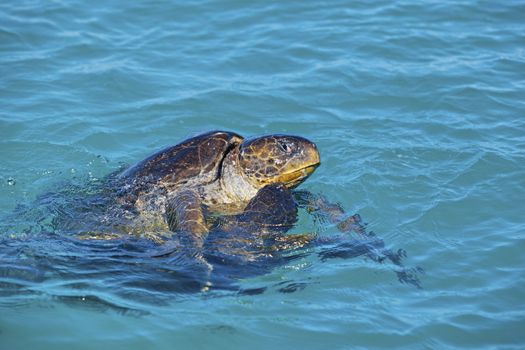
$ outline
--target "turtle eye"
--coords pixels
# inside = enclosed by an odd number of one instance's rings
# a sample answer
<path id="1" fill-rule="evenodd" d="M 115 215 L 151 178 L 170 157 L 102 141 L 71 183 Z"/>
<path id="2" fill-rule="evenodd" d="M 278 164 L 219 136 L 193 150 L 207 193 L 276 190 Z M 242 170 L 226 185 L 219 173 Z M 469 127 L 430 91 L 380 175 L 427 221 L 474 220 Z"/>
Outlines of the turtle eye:
<path id="1" fill-rule="evenodd" d="M 288 154 L 292 152 L 292 145 L 285 141 L 278 141 L 278 145 L 280 149 L 284 152 Z"/>

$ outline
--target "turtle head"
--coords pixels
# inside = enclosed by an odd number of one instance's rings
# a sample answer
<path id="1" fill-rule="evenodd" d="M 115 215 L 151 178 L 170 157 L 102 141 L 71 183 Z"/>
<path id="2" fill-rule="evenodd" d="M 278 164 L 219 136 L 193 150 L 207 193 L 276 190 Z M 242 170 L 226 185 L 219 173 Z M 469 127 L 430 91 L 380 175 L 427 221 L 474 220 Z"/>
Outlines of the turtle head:
<path id="1" fill-rule="evenodd" d="M 301 137 L 285 135 L 268 135 L 245 140 L 240 146 L 239 151 L 239 164 L 245 176 L 252 185 L 257 188 L 261 188 L 267 185 L 275 183 L 282 183 L 288 188 L 294 188 L 304 181 L 315 169 L 320 163 L 320 156 L 316 146 L 313 142 Z"/>

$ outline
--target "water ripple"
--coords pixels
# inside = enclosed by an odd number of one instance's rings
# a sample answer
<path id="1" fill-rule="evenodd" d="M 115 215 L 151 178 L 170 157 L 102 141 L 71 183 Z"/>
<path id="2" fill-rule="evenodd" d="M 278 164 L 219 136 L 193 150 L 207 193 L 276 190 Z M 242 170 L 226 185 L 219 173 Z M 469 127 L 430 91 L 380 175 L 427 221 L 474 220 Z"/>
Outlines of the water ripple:
<path id="1" fill-rule="evenodd" d="M 0 94 L 3 102 L 0 114 L 0 194 L 2 252 L 18 237 L 20 246 L 0 268 L 2 346 L 9 348 L 41 348 L 60 339 L 60 345 L 120 341 L 121 347 L 169 347 L 175 339 L 180 347 L 213 344 L 219 347 L 293 347 L 411 348 L 522 348 L 523 276 L 524 223 L 521 207 L 525 194 L 523 97 L 525 92 L 524 5 L 519 0 L 499 3 L 425 1 L 421 2 L 348 1 L 279 3 L 200 0 L 189 3 L 147 2 L 92 4 L 79 1 L 46 2 L 36 0 L 0 3 Z M 350 215 L 358 211 L 388 250 L 405 249 L 407 266 L 423 266 L 422 291 L 399 284 L 392 263 L 379 264 L 370 257 L 321 261 L 313 253 L 242 281 L 244 291 L 188 296 L 169 284 L 171 274 L 186 278 L 185 272 L 114 256 L 108 247 L 86 247 L 64 242 L 25 244 L 51 225 L 50 216 L 68 213 L 52 195 L 51 213 L 35 209 L 33 218 L 19 214 L 51 190 L 72 185 L 85 189 L 113 171 L 192 134 L 212 129 L 229 129 L 247 136 L 276 132 L 300 134 L 317 142 L 323 163 L 303 187 L 341 204 Z M 336 227 L 303 220 L 297 230 L 336 235 Z M 56 251 L 70 253 L 77 262 L 85 258 L 89 263 L 76 265 Z M 54 271 L 52 278 L 41 271 Z"/>

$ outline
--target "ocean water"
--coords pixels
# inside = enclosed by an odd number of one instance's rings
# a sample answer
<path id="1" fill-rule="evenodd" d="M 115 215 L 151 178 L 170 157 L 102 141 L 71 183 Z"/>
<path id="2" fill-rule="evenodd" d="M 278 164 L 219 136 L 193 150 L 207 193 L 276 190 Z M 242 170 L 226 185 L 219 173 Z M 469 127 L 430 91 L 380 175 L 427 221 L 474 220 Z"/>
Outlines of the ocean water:
<path id="1" fill-rule="evenodd" d="M 262 1 L 110 1 L 102 3 L 34 0 L 0 3 L 0 349 L 187 349 L 270 349 L 360 349 L 383 348 L 424 349 L 521 349 L 525 347 L 525 216 L 525 3 L 521 1 L 330 1 L 272 2 Z M 49 229 L 52 213 L 41 208 L 44 194 L 76 185 L 78 201 L 108 174 L 159 149 L 200 132 L 216 129 L 230 130 L 246 136 L 285 132 L 306 137 L 317 143 L 323 163 L 301 187 L 341 205 L 349 216 L 358 212 L 385 247 L 382 252 L 397 252 L 403 267 L 388 259 L 375 259 L 369 254 L 323 260 L 320 247 L 306 250 L 293 259 L 237 280 L 238 290 L 178 291 L 179 278 L 154 273 L 158 266 L 134 260 L 123 263 L 108 254 L 113 246 L 74 242 Z M 316 221 L 303 212 L 294 232 L 314 232 L 327 237 L 338 233 L 336 225 Z M 405 269 L 418 283 L 403 281 L 399 273 Z M 142 279 L 145 287 L 127 286 L 125 281 Z M 62 198 L 50 196 L 48 207 Z"/>

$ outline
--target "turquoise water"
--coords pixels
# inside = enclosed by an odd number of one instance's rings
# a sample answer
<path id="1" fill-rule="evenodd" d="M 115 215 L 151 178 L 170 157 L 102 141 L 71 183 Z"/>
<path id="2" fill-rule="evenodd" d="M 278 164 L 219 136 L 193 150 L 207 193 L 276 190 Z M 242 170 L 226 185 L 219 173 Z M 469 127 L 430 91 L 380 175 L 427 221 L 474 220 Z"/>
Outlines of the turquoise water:
<path id="1" fill-rule="evenodd" d="M 112 348 L 116 349 L 209 348 L 365 349 L 370 348 L 436 349 L 446 348 L 519 349 L 525 347 L 524 201 L 525 195 L 525 2 L 426 1 L 284 2 L 197 1 L 177 4 L 163 1 L 89 3 L 85 2 L 12 1 L 0 3 L 0 203 L 2 252 L 11 244 L 26 245 L 18 256 L 3 252 L 0 273 L 0 349 Z M 323 163 L 301 187 L 340 203 L 349 214 L 359 213 L 390 251 L 405 250 L 404 266 L 415 269 L 421 288 L 398 281 L 398 266 L 387 260 L 381 263 L 367 256 L 321 261 L 315 248 L 297 259 L 239 281 L 241 288 L 267 287 L 262 294 L 247 295 L 232 291 L 182 293 L 168 289 L 149 288 L 148 299 L 122 296 L 134 290 L 114 287 L 121 275 L 102 279 L 71 263 L 54 267 L 53 261 L 68 248 L 35 233 L 47 218 L 13 216 L 17 207 L 32 206 L 39 195 L 72 183 L 87 187 L 123 165 L 135 162 L 156 150 L 195 133 L 215 129 L 231 130 L 246 136 L 277 132 L 301 135 L 317 143 Z M 338 232 L 334 225 L 321 225 L 303 215 L 294 231 L 332 235 Z M 145 271 L 130 268 L 129 279 Z M 111 265 L 102 254 L 93 260 Z M 301 287 L 280 292 L 281 285 Z M 43 255 L 37 264 L 29 257 Z"/>

